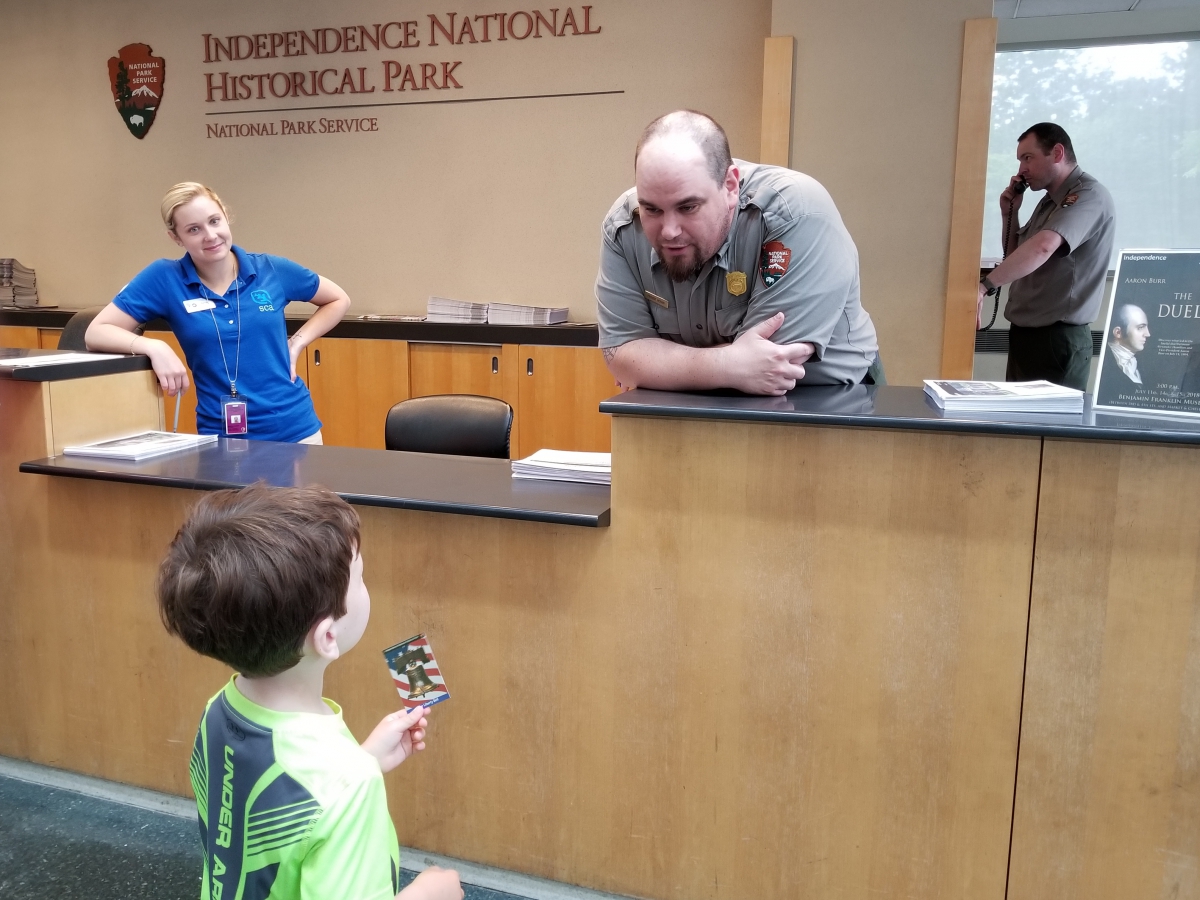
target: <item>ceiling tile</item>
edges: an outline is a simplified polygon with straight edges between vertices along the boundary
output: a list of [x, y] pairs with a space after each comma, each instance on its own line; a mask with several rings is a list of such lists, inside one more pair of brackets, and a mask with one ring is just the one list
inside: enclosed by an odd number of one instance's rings
[[1029, 17], [1052, 16], [1127, 11], [1135, 0], [1020, 0], [1017, 17]]

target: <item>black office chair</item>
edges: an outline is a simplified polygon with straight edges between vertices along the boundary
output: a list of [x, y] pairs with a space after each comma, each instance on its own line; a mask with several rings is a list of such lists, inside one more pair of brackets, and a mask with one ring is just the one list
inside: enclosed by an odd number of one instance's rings
[[[85, 337], [86, 331], [97, 314], [106, 307], [100, 306], [95, 306], [78, 311], [70, 318], [64, 327], [59, 339], [58, 350], [86, 351]], [[145, 325], [140, 323], [133, 332], [139, 335], [143, 334]]]
[[506, 402], [495, 398], [473, 395], [435, 395], [400, 401], [389, 410], [385, 424], [385, 446], [389, 450], [461, 455], [507, 459], [514, 411]]

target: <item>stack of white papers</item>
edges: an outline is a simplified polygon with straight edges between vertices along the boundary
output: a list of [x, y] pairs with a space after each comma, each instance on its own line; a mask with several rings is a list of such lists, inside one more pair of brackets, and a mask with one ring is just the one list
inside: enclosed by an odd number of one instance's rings
[[477, 324], [485, 324], [488, 320], [488, 304], [481, 304], [438, 297], [430, 296], [428, 300], [426, 321], [435, 322], [447, 322]]
[[1084, 407], [1084, 394], [1080, 391], [1060, 386], [1047, 381], [1008, 382], [925, 380], [925, 393], [941, 408], [949, 412], [1039, 413], [1080, 414]]
[[131, 461], [136, 461], [215, 443], [217, 435], [203, 435], [181, 434], [157, 431], [148, 431], [136, 435], [79, 446], [65, 447], [63, 451], [65, 455], [98, 457]]
[[487, 310], [487, 320], [489, 324], [506, 325], [547, 325], [567, 322], [569, 308], [550, 308], [498, 303], [490, 303]]
[[121, 354], [110, 354], [75, 352], [57, 353], [32, 356], [0, 358], [0, 368], [17, 368], [34, 367], [122, 358]]
[[524, 459], [511, 462], [513, 478], [581, 482], [606, 485], [611, 483], [611, 453], [566, 451], [543, 449]]
[[20, 307], [33, 307], [50, 305], [41, 303], [37, 292], [36, 275], [34, 270], [23, 265], [13, 258], [0, 258], [0, 302], [11, 302]]

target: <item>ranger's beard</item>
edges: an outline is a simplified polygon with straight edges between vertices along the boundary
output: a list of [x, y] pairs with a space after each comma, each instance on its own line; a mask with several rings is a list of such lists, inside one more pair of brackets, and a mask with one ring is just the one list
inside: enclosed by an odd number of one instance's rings
[[660, 243], [655, 248], [670, 278], [675, 282], [684, 282], [697, 276], [704, 267], [718, 252], [728, 236], [736, 210], [730, 209], [719, 237], [715, 238], [712, 246], [704, 247], [693, 243], [688, 246], [688, 254], [668, 256]]
[[693, 245], [685, 256], [667, 257], [660, 252], [660, 256], [663, 260], [667, 272], [672, 281], [679, 283], [688, 281], [698, 275], [708, 257], [701, 261], [699, 253]]

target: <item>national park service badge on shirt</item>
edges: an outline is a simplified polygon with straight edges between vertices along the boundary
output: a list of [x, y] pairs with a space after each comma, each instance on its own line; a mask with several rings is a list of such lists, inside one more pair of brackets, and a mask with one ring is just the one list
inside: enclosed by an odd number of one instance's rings
[[760, 261], [760, 273], [765, 286], [770, 287], [782, 278], [786, 273], [790, 264], [791, 251], [782, 242], [772, 241], [762, 246]]
[[1079, 196], [1078, 193], [1070, 193], [1064, 199], [1062, 205], [1064, 208], [1072, 206], [1077, 201]]
[[740, 296], [746, 292], [747, 288], [747, 278], [745, 273], [740, 271], [733, 271], [726, 274], [727, 291], [734, 296]]

